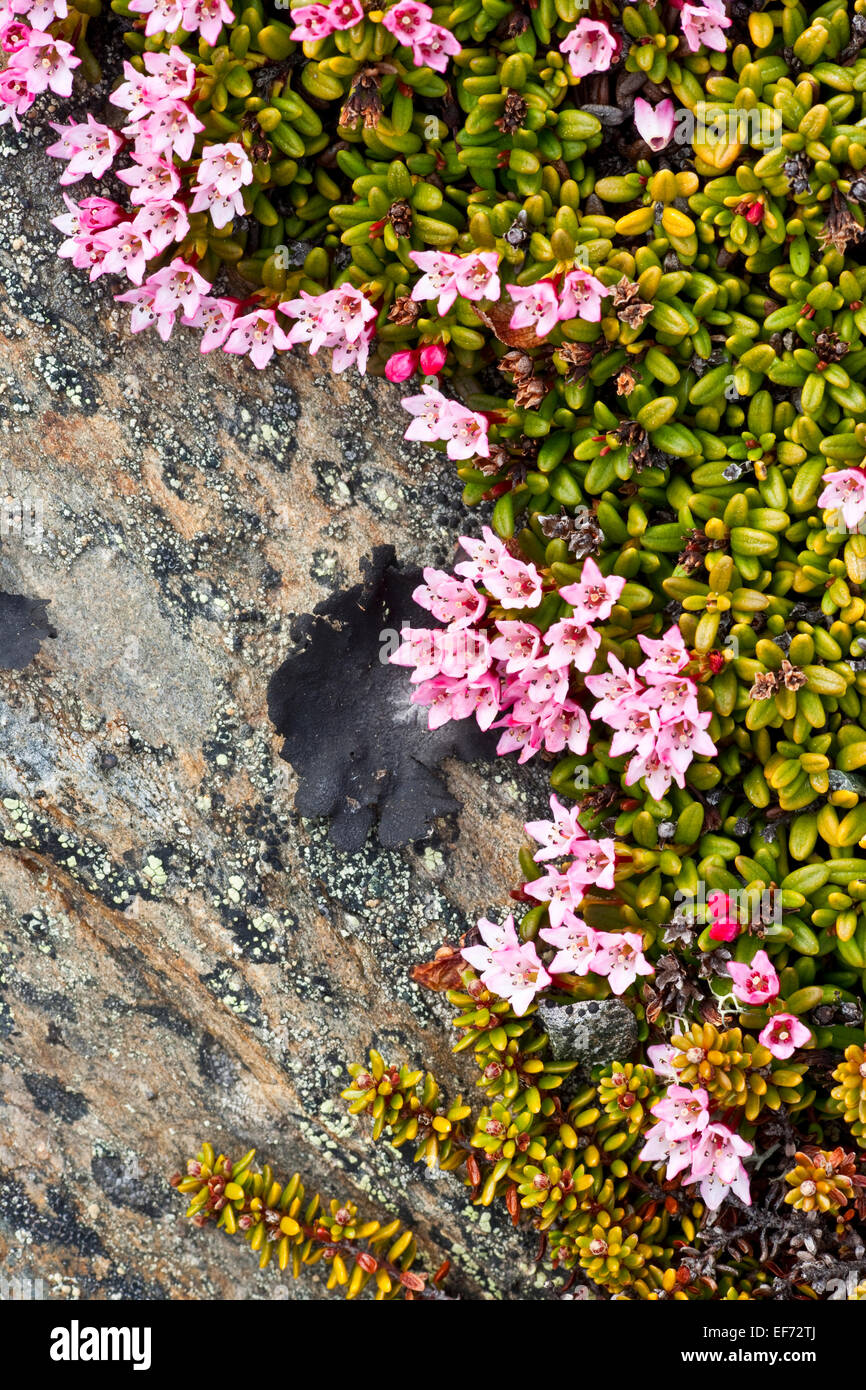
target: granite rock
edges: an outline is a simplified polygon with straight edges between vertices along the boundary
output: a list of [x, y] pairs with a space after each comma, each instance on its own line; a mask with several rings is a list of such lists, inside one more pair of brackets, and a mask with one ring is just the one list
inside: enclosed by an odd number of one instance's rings
[[0, 476], [5, 496], [38, 502], [45, 530], [1, 539], [0, 590], [44, 599], [53, 632], [20, 670], [0, 670], [0, 1275], [41, 1280], [47, 1298], [321, 1298], [316, 1272], [291, 1285], [258, 1268], [243, 1243], [187, 1227], [166, 1178], [205, 1137], [236, 1155], [253, 1146], [280, 1171], [300, 1170], [309, 1186], [415, 1222], [428, 1261], [453, 1260], [455, 1290], [474, 1299], [538, 1294], [530, 1233], [513, 1229], [504, 1211], [471, 1207], [458, 1181], [427, 1181], [423, 1167], [371, 1140], [338, 1099], [347, 1063], [372, 1044], [394, 1059], [428, 1063], [453, 1092], [471, 1087], [470, 1067], [450, 1052], [448, 1005], [410, 980], [410, 968], [508, 900], [524, 820], [545, 813], [546, 770], [503, 761], [443, 764], [448, 791], [459, 806], [413, 846], [386, 850], [370, 838], [355, 856], [335, 849], [325, 820], [305, 820], [293, 810], [296, 782], [267, 713], [267, 680], [292, 650], [291, 624], [332, 593], [358, 582], [362, 558], [391, 543], [405, 565], [448, 564], [467, 519], [451, 464], [403, 441], [398, 387], [348, 374], [335, 378], [299, 351], [258, 374], [246, 361], [218, 353], [201, 358], [193, 335], [179, 332], [169, 343], [128, 333], [128, 309], [57, 257], [51, 218], [63, 210], [56, 166], [43, 151], [69, 107], [49, 98], [19, 134], [0, 128]]

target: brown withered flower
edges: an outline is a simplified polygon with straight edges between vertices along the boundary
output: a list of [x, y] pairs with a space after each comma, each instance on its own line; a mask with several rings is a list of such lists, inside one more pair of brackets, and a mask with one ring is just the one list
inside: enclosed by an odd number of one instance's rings
[[388, 312], [388, 320], [400, 326], [410, 326], [415, 323], [420, 315], [420, 305], [408, 295], [402, 295], [397, 297]]
[[836, 332], [831, 330], [824, 330], [817, 334], [814, 343], [814, 348], [820, 364], [827, 365], [840, 362], [849, 351], [849, 344], [842, 340]]
[[687, 574], [693, 573], [703, 565], [705, 557], [709, 552], [723, 547], [725, 543], [723, 539], [710, 539], [703, 530], [694, 529], [687, 535], [685, 548], [678, 558], [677, 564], [684, 569]]
[[383, 112], [383, 105], [381, 95], [381, 76], [379, 68], [375, 66], [365, 66], [358, 71], [353, 79], [349, 94], [340, 114], [340, 126], [353, 127], [361, 120], [365, 128], [372, 129], [377, 126]]
[[514, 399], [516, 407], [533, 410], [537, 408], [545, 398], [550, 384], [537, 377], [533, 376], [515, 383]]
[[800, 668], [791, 664], [786, 657], [782, 662], [780, 672], [777, 678], [779, 685], [791, 691], [796, 691], [806, 684], [807, 677], [804, 671]]
[[538, 515], [537, 520], [543, 533], [547, 539], [564, 539], [571, 554], [578, 559], [597, 553], [603, 540], [603, 533], [593, 513], [586, 506], [579, 506], [575, 510], [574, 515], [570, 516], [563, 511], [560, 515]]
[[778, 687], [778, 680], [775, 672], [767, 672], [756, 677], [748, 694], [752, 700], [763, 701], [772, 697]]
[[616, 379], [616, 387], [618, 395], [629, 397], [637, 385], [637, 380], [633, 371], [630, 366], [626, 366], [618, 375]]
[[644, 318], [652, 312], [653, 306], [643, 301], [637, 284], [629, 280], [624, 274], [613, 289], [612, 306], [618, 319], [631, 327], [640, 328]]
[[388, 218], [395, 233], [399, 237], [407, 237], [411, 235], [413, 223], [411, 206], [404, 200], [397, 200], [389, 207]]
[[852, 214], [848, 202], [835, 187], [828, 203], [825, 224], [820, 234], [821, 244], [824, 249], [830, 246], [844, 254], [850, 244], [858, 242], [864, 235], [864, 229]]
[[556, 350], [557, 354], [566, 364], [568, 368], [565, 378], [567, 384], [575, 383], [581, 385], [585, 382], [596, 355], [600, 350], [604, 352], [608, 351], [608, 344], [599, 350], [599, 344], [589, 344], [565, 341]]
[[524, 98], [517, 92], [512, 89], [507, 94], [502, 115], [494, 122], [503, 134], [513, 134], [523, 125], [527, 112], [527, 104]]
[[623, 420], [612, 432], [618, 443], [627, 447], [630, 459], [638, 473], [649, 464], [649, 440], [646, 430], [635, 420]]

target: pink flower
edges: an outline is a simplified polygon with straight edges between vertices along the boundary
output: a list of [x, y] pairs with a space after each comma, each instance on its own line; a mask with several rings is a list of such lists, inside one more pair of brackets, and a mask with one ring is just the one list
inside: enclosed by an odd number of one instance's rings
[[634, 105], [634, 120], [638, 132], [654, 153], [658, 153], [668, 145], [672, 137], [676, 121], [674, 105], [670, 98], [664, 100], [654, 108], [641, 97], [636, 97]]
[[557, 953], [548, 967], [551, 974], [571, 973], [583, 976], [590, 970], [597, 952], [598, 940], [597, 933], [578, 917], [568, 911], [560, 926], [540, 928], [539, 935], [542, 939], [557, 948]]
[[11, 66], [0, 72], [0, 125], [11, 123], [15, 130], [21, 130], [21, 124], [18, 117], [24, 114], [34, 103], [34, 95], [31, 91], [29, 83], [29, 74], [18, 68]]
[[571, 866], [567, 873], [561, 873], [554, 867], [548, 866], [545, 876], [528, 882], [524, 884], [524, 893], [542, 903], [547, 903], [551, 927], [558, 928], [575, 909], [579, 907], [583, 899], [585, 882], [579, 872], [572, 872]]
[[139, 121], [136, 128], [137, 140], [145, 140], [147, 149], [156, 154], [172, 154], [182, 161], [188, 161], [192, 156], [196, 134], [203, 130], [204, 126], [184, 101], [173, 97], [167, 97], [160, 101], [145, 118]]
[[365, 12], [360, 0], [331, 0], [328, 8], [335, 30], [342, 30], [350, 29], [364, 20]]
[[11, 7], [15, 13], [26, 16], [28, 22], [32, 29], [45, 32], [56, 19], [65, 18], [68, 14], [68, 8], [66, 0], [13, 0]]
[[791, 1057], [796, 1049], [806, 1044], [811, 1037], [811, 1032], [794, 1014], [780, 1013], [773, 1016], [769, 1022], [759, 1034], [759, 1042], [777, 1058], [785, 1060]]
[[551, 984], [551, 977], [542, 965], [533, 942], [527, 942], [517, 949], [496, 954], [493, 967], [484, 982], [491, 991], [508, 1001], [517, 1016], [522, 1016], [530, 1006], [535, 996]]
[[331, 371], [337, 374], [351, 367], [355, 368], [359, 374], [365, 374], [372, 334], [373, 325], [364, 325], [361, 333], [358, 337], [351, 339], [344, 339], [332, 344]]
[[161, 339], [166, 342], [171, 335], [175, 321], [174, 313], [158, 315], [154, 310], [153, 304], [155, 292], [146, 285], [115, 296], [118, 302], [132, 303], [133, 307], [130, 326], [134, 335], [154, 325]]
[[70, 122], [67, 126], [50, 123], [61, 138], [46, 149], [48, 155], [70, 161], [59, 180], [61, 185], [68, 185], [79, 181], [87, 175], [97, 178], [101, 177], [111, 165], [114, 155], [124, 143], [122, 137], [108, 127], [97, 122], [89, 112], [85, 123]]
[[605, 621], [609, 616], [625, 585], [625, 579], [616, 575], [604, 577], [594, 560], [589, 556], [585, 559], [579, 582], [560, 588], [560, 595], [573, 609], [574, 617], [579, 623], [588, 624]]
[[495, 621], [495, 626], [500, 635], [491, 642], [491, 652], [496, 659], [505, 663], [506, 674], [513, 674], [521, 671], [537, 657], [541, 644], [541, 635], [538, 629], [531, 624], [517, 620], [500, 619]]
[[684, 773], [696, 756], [712, 756], [719, 750], [706, 732], [711, 716], [708, 711], [691, 720], [687, 719], [672, 720], [662, 723], [656, 743], [656, 749], [662, 761], [679, 773]]
[[238, 142], [218, 143], [205, 146], [197, 173], [197, 185], [201, 188], [212, 188], [222, 198], [238, 192], [253, 181], [253, 169], [249, 158], [242, 146]]
[[135, 228], [144, 234], [157, 254], [165, 250], [169, 245], [183, 240], [189, 229], [189, 221], [185, 207], [178, 201], [168, 200], [164, 202], [148, 202], [139, 209], [133, 221]]
[[712, 923], [710, 930], [710, 937], [714, 940], [728, 942], [733, 941], [739, 935], [740, 929], [737, 906], [731, 897], [720, 890], [715, 890], [708, 895], [707, 902], [708, 910]]
[[382, 23], [385, 28], [407, 46], [431, 31], [432, 10], [429, 6], [416, 0], [398, 0], [397, 4], [388, 9], [383, 16]]
[[135, 13], [148, 15], [145, 32], [148, 37], [163, 32], [173, 33], [181, 27], [183, 22], [183, 8], [181, 0], [130, 0], [129, 8]]
[[608, 652], [607, 658], [610, 671], [593, 676], [587, 676], [585, 683], [591, 694], [600, 697], [590, 712], [592, 717], [610, 723], [609, 715], [623, 703], [635, 699], [644, 692], [644, 687], [635, 672], [624, 667], [616, 657]]
[[822, 475], [822, 479], [827, 485], [818, 498], [818, 505], [823, 508], [840, 513], [845, 530], [856, 533], [862, 529], [866, 511], [866, 472], [859, 468], [849, 468], [828, 472]]
[[[568, 809], [561, 804], [555, 795], [551, 795], [550, 804], [553, 820], [543, 820], [526, 823], [523, 830], [543, 847], [533, 856], [537, 863], [559, 858], [571, 853], [576, 844], [588, 838], [579, 821], [580, 808], [577, 804]], [[491, 646], [491, 651], [495, 650], [495, 642]]]
[[132, 153], [134, 166], [117, 171], [117, 177], [131, 188], [130, 201], [135, 205], [142, 205], [152, 202], [165, 202], [173, 199], [180, 186], [179, 176], [173, 164], [155, 155], [140, 153]]
[[224, 351], [238, 355], [249, 355], [254, 366], [260, 370], [270, 361], [276, 349], [287, 350], [290, 346], [288, 338], [277, 322], [274, 310], [261, 308], [234, 320], [224, 345]]
[[280, 304], [281, 311], [295, 320], [288, 337], [290, 345], [306, 341], [311, 355], [315, 355], [322, 345], [333, 349], [332, 370], [340, 371], [353, 364], [363, 371], [366, 364], [370, 333], [377, 316], [375, 308], [361, 291], [347, 283], [317, 295], [300, 291], [300, 298]]
[[183, 319], [184, 325], [203, 331], [199, 351], [206, 353], [222, 347], [229, 332], [237, 309], [237, 303], [234, 299], [204, 296], [200, 299], [194, 314]]
[[471, 581], [461, 580], [453, 575], [427, 566], [423, 571], [425, 584], [415, 589], [413, 593], [414, 601], [432, 613], [439, 621], [463, 627], [474, 623], [482, 616], [486, 608], [487, 600], [477, 590]]
[[427, 66], [440, 73], [446, 71], [450, 57], [455, 56], [462, 51], [460, 43], [448, 29], [431, 24], [428, 30], [419, 33], [411, 44], [414, 63], [418, 66]]
[[385, 377], [393, 383], [399, 383], [408, 379], [416, 370], [419, 355], [414, 351], [408, 350], [400, 352], [393, 353], [386, 364], [385, 369]]
[[411, 251], [409, 257], [424, 273], [412, 288], [411, 296], [414, 301], [436, 299], [438, 315], [446, 315], [453, 305], [459, 293], [457, 279], [461, 266], [461, 258], [444, 252], [434, 251], [421, 252]]
[[678, 785], [683, 785], [684, 780], [680, 775], [675, 779], [671, 771], [661, 760], [654, 748], [645, 751], [638, 750], [629, 763], [624, 778], [626, 785], [630, 786], [643, 779], [648, 791], [653, 800], [660, 800], [671, 785], [671, 780], [677, 780]]
[[447, 358], [447, 350], [443, 344], [430, 344], [421, 350], [419, 356], [419, 363], [422, 373], [427, 376], [438, 375], [442, 369]]
[[605, 23], [583, 17], [570, 31], [560, 45], [560, 51], [568, 55], [569, 66], [574, 77], [583, 77], [609, 69], [618, 47], [617, 41]]
[[71, 237], [81, 233], [94, 233], [114, 225], [124, 217], [124, 211], [120, 205], [106, 198], [95, 196], [83, 199], [76, 206], [67, 193], [63, 193], [63, 198], [69, 211], [52, 219], [52, 224], [66, 235]]
[[640, 667], [640, 674], [652, 684], [654, 677], [666, 678], [677, 674], [687, 666], [690, 658], [681, 633], [677, 626], [672, 626], [661, 640], [652, 640], [639, 633], [638, 642], [648, 658]]
[[728, 962], [728, 971], [734, 982], [733, 989], [734, 996], [743, 1003], [758, 1005], [765, 1004], [778, 995], [780, 986], [779, 978], [769, 958], [764, 950], [759, 950], [749, 964], [740, 963], [733, 961]]
[[[153, 52], [145, 51], [142, 58], [146, 72], [151, 78], [160, 80], [165, 95], [171, 95], [182, 98], [190, 96], [196, 81], [197, 73], [195, 65], [178, 45], [173, 45], [168, 52]], [[136, 71], [128, 64], [124, 64], [124, 70]]]
[[483, 580], [485, 586], [493, 596], [507, 609], [536, 608], [540, 602], [542, 595], [542, 579], [534, 565], [513, 557], [505, 551], [496, 570], [487, 571]]
[[531, 327], [539, 338], [547, 337], [559, 319], [559, 303], [555, 288], [550, 280], [541, 280], [530, 286], [526, 287], [510, 284], [506, 287], [515, 306], [508, 326], [512, 329]]
[[50, 34], [31, 31], [28, 47], [15, 54], [14, 67], [25, 74], [29, 93], [34, 95], [49, 89], [58, 95], [66, 97], [71, 96], [74, 70], [82, 62], [74, 53], [73, 45]]
[[615, 885], [615, 842], [609, 838], [595, 840], [588, 837], [574, 844], [571, 852], [574, 857], [570, 870], [579, 875], [587, 886], [591, 884], [603, 889], [613, 889]]
[[404, 434], [404, 439], [425, 442], [437, 442], [447, 437], [447, 433], [451, 402], [437, 389], [425, 383], [420, 394], [402, 399], [401, 404], [414, 417]]
[[682, 27], [684, 36], [691, 52], [696, 52], [702, 45], [714, 51], [725, 52], [727, 43], [723, 30], [730, 26], [731, 20], [725, 11], [723, 0], [708, 0], [706, 5], [683, 4], [681, 14]]
[[333, 33], [335, 28], [333, 17], [328, 6], [317, 2], [292, 9], [292, 19], [296, 22], [290, 37], [299, 42], [315, 42]]
[[706, 1126], [694, 1144], [690, 1176], [683, 1181], [700, 1181], [701, 1196], [710, 1210], [716, 1210], [731, 1191], [747, 1205], [752, 1204], [747, 1173], [740, 1159], [753, 1152], [753, 1146], [722, 1124], [713, 1123]]
[[602, 300], [612, 292], [597, 278], [585, 270], [577, 268], [568, 272], [562, 283], [559, 316], [560, 320], [565, 321], [579, 318], [587, 322], [599, 322], [601, 318], [601, 310]]
[[678, 1074], [673, 1066], [673, 1058], [675, 1050], [672, 1045], [663, 1043], [647, 1047], [647, 1054], [656, 1076], [671, 1082], [677, 1082]]
[[623, 704], [612, 710], [608, 721], [615, 734], [610, 743], [610, 755], [616, 759], [635, 750], [641, 756], [655, 751], [656, 743], [659, 731], [659, 720], [655, 711], [636, 702], [628, 705]]
[[449, 432], [445, 435], [447, 456], [453, 460], [462, 460], [477, 456], [489, 457], [488, 425], [485, 417], [462, 406], [455, 402], [449, 402], [449, 409], [445, 416]]
[[103, 253], [101, 263], [94, 266], [91, 272], [91, 280], [104, 273], [114, 273], [125, 274], [134, 285], [141, 285], [147, 262], [154, 254], [147, 238], [128, 221], [110, 227], [96, 234], [93, 239], [93, 245]]
[[546, 751], [553, 753], [562, 752], [566, 747], [572, 752], [580, 756], [587, 751], [590, 729], [588, 720], [582, 708], [569, 698], [561, 708], [553, 711], [542, 721], [543, 740]]
[[659, 1121], [646, 1132], [645, 1142], [638, 1155], [641, 1160], [653, 1163], [665, 1162], [667, 1166], [665, 1174], [666, 1180], [670, 1180], [689, 1166], [692, 1159], [692, 1138], [687, 1137], [673, 1141], [668, 1134], [665, 1122]]
[[655, 972], [642, 953], [643, 940], [640, 934], [631, 932], [611, 933], [601, 932], [599, 936], [599, 952], [593, 965], [594, 972], [606, 976], [614, 994], [621, 995], [641, 976], [649, 976]]
[[[461, 561], [454, 566], [456, 573], [486, 585], [488, 573], [498, 573], [503, 560], [509, 553], [504, 543], [494, 533], [489, 526], [483, 526], [481, 538], [461, 536], [458, 542], [470, 557], [470, 561]], [[444, 402], [445, 398], [434, 388], [428, 386], [427, 391]]]
[[199, 32], [204, 40], [212, 47], [216, 46], [224, 24], [230, 24], [235, 14], [223, 0], [187, 0], [183, 7], [182, 26], [188, 33]]
[[186, 321], [195, 317], [203, 297], [208, 295], [211, 284], [192, 267], [177, 257], [148, 278], [148, 285], [156, 289], [154, 308], [157, 314], [180, 312]]
[[709, 1097], [707, 1091], [702, 1088], [693, 1089], [676, 1084], [669, 1086], [664, 1098], [651, 1107], [651, 1113], [665, 1123], [667, 1137], [673, 1140], [680, 1140], [700, 1133], [709, 1124]]
[[516, 931], [513, 916], [509, 915], [502, 924], [496, 924], [487, 919], [480, 919], [477, 924], [477, 929], [485, 945], [465, 948], [461, 951], [461, 955], [478, 973], [481, 978], [493, 968], [495, 955], [504, 951], [519, 949], [521, 944]]
[[587, 672], [591, 669], [601, 642], [601, 637], [593, 628], [573, 619], [562, 619], [547, 630], [546, 638], [550, 644], [547, 661], [551, 667], [571, 667], [582, 672]]
[[456, 275], [457, 293], [474, 302], [484, 299], [498, 300], [500, 293], [500, 283], [498, 275], [498, 253], [494, 251], [487, 251], [459, 257]]

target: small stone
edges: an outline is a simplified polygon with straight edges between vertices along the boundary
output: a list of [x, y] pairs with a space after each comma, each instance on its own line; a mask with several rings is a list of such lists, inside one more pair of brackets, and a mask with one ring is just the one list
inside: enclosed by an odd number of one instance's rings
[[565, 1005], [549, 1004], [542, 1000], [538, 1006], [537, 1015], [540, 1024], [549, 1034], [552, 1053], [556, 1060], [577, 1060], [588, 1066], [615, 1060], [624, 1061], [632, 1051], [638, 1042], [638, 1030], [636, 1018], [626, 1004], [616, 998], [602, 1001], [591, 1000]]

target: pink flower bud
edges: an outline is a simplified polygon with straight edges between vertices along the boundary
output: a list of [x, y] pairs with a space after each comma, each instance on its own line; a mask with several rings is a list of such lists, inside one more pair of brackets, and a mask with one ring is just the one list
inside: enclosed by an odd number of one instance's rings
[[385, 374], [388, 380], [395, 384], [405, 381], [415, 372], [418, 359], [418, 354], [414, 351], [405, 351], [392, 354], [385, 367]]
[[447, 357], [447, 350], [443, 344], [430, 344], [420, 352], [420, 366], [424, 375], [437, 375], [444, 365]]

